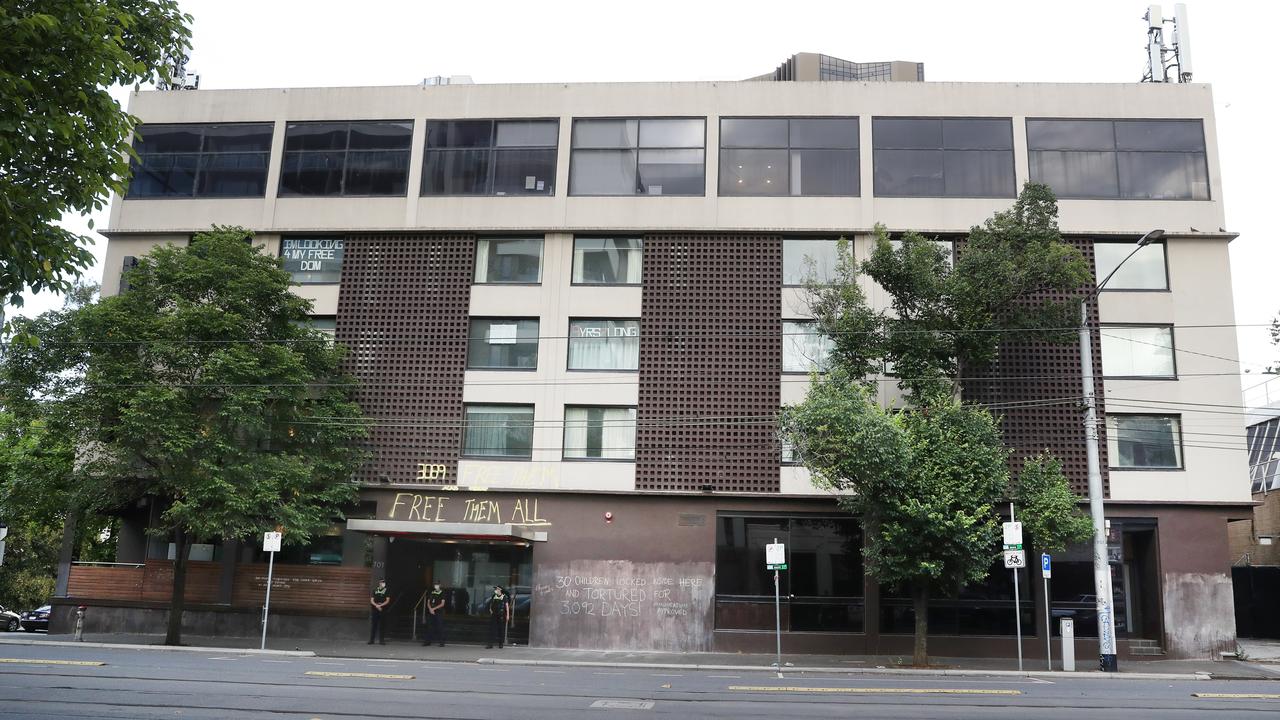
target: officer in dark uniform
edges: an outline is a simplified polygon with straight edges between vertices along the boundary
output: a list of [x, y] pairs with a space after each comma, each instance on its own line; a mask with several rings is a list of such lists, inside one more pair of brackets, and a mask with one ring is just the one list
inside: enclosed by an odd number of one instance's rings
[[427, 615], [425, 619], [426, 623], [426, 631], [424, 635], [424, 646], [430, 645], [433, 639], [442, 647], [445, 645], [443, 618], [445, 603], [445, 595], [439, 583], [435, 583], [426, 600]]
[[487, 602], [487, 607], [490, 617], [490, 631], [489, 643], [485, 648], [492, 648], [496, 642], [499, 649], [503, 648], [505, 628], [510, 618], [510, 603], [501, 586], [495, 584], [493, 594]]
[[385, 609], [390, 603], [389, 593], [384, 578], [378, 582], [370, 597], [371, 612], [370, 621], [370, 638], [368, 644], [373, 644], [376, 640], [381, 644], [386, 644], [383, 635], [383, 622]]

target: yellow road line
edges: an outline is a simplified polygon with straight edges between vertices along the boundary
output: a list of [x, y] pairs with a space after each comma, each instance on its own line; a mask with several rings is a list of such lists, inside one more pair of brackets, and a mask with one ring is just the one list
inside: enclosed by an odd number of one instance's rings
[[1203, 698], [1228, 699], [1267, 699], [1280, 700], [1280, 694], [1248, 693], [1193, 693], [1192, 697]]
[[107, 663], [96, 661], [75, 661], [65, 660], [43, 659], [5, 658], [0, 658], [0, 663], [17, 664], [48, 665], [89, 666], [103, 666]]
[[407, 680], [415, 679], [413, 675], [391, 674], [384, 674], [348, 672], [307, 671], [303, 674], [310, 676], [323, 677], [350, 678], [388, 679]]
[[730, 690], [750, 692], [802, 692], [825, 693], [864, 694], [946, 694], [969, 695], [1021, 695], [1022, 691], [1005, 689], [943, 688], [852, 688], [830, 687], [767, 686], [729, 686]]

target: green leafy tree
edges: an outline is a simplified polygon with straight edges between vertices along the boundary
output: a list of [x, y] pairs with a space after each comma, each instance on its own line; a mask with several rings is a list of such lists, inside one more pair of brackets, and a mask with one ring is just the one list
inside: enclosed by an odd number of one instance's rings
[[1019, 516], [1030, 539], [1041, 552], [1056, 553], [1063, 551], [1070, 545], [1091, 537], [1093, 529], [1091, 518], [1080, 510], [1077, 497], [1071, 490], [1063, 472], [1061, 462], [1046, 451], [1024, 461], [1023, 468], [1014, 481], [1009, 497], [1021, 508]]
[[21, 305], [23, 289], [65, 291], [93, 260], [88, 238], [56, 225], [66, 212], [84, 214], [103, 207], [109, 191], [122, 191], [129, 171], [127, 156], [136, 119], [126, 113], [109, 93], [109, 88], [167, 78], [167, 68], [189, 48], [191, 18], [179, 11], [177, 0], [16, 0], [0, 4], [0, 289], [0, 304]]
[[187, 554], [197, 539], [246, 538], [280, 525], [289, 543], [301, 544], [326, 527], [357, 497], [352, 475], [365, 456], [363, 414], [351, 398], [355, 382], [341, 370], [342, 350], [306, 322], [312, 304], [290, 291], [291, 276], [273, 259], [251, 245], [251, 234], [236, 227], [197, 234], [188, 247], [159, 247], [130, 271], [128, 291], [62, 314], [54, 323], [16, 329], [41, 339], [37, 349], [18, 344], [6, 363], [7, 382], [24, 392], [17, 405], [41, 398], [50, 430], [71, 440], [78, 453], [65, 495], [83, 512], [108, 512], [147, 497], [160, 504], [159, 523], [152, 531], [172, 538], [177, 548], [166, 644], [179, 644]]

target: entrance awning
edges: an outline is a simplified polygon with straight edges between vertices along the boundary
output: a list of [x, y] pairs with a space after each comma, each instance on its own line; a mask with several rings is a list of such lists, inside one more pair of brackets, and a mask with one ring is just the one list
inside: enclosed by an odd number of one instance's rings
[[366, 519], [348, 519], [346, 525], [349, 530], [380, 534], [412, 535], [506, 539], [515, 539], [538, 542], [547, 541], [547, 531], [536, 531], [520, 525], [505, 524], [458, 523], [438, 522], [426, 523], [414, 521], [405, 521]]

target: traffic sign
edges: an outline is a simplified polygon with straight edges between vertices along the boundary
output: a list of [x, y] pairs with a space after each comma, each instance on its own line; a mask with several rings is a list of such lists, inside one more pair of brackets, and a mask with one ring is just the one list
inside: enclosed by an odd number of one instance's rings
[[1025, 551], [1021, 550], [1008, 550], [1004, 552], [1004, 567], [1010, 569], [1017, 569], [1026, 567], [1026, 558]]
[[263, 552], [279, 552], [281, 549], [282, 533], [278, 532], [265, 532], [263, 539]]
[[1042, 577], [1047, 579], [1051, 577], [1051, 556], [1046, 553], [1041, 555], [1041, 561]]
[[1007, 548], [1012, 545], [1021, 548], [1023, 541], [1022, 522], [1013, 521], [1003, 523], [1003, 545]]
[[[785, 544], [781, 543], [773, 543], [765, 545], [766, 564], [769, 569], [776, 569], [771, 566], [780, 565], [785, 566], [786, 562]], [[776, 568], [780, 570], [786, 568]]]

